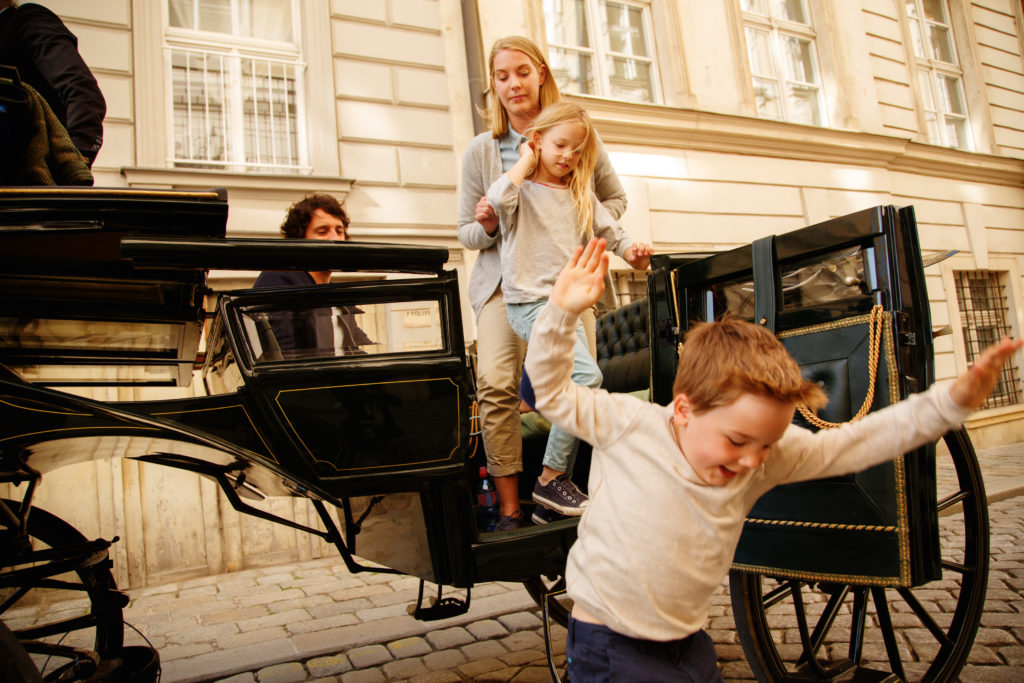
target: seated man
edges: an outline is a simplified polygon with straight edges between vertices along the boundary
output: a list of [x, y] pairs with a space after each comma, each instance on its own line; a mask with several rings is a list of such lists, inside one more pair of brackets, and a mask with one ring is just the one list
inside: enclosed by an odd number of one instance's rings
[[[274, 313], [270, 315], [270, 324], [279, 347], [286, 357], [305, 356], [334, 356], [336, 351], [332, 308], [314, 308], [291, 312]], [[349, 217], [336, 199], [328, 194], [311, 194], [291, 206], [281, 227], [283, 237], [295, 239], [348, 240]], [[253, 288], [283, 287], [330, 283], [331, 271], [264, 271], [256, 280]], [[342, 333], [341, 351], [344, 356], [364, 353], [359, 346], [374, 344], [356, 324], [355, 315], [363, 312], [355, 307], [338, 308], [337, 324]]]

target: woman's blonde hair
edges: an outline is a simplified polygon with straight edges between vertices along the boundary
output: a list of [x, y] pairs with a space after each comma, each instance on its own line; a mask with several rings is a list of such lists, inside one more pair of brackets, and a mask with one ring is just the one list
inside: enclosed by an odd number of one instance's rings
[[578, 224], [576, 232], [585, 240], [593, 236], [593, 197], [592, 188], [594, 171], [598, 156], [597, 136], [591, 119], [585, 110], [578, 105], [567, 101], [562, 101], [550, 105], [541, 110], [531, 126], [524, 133], [529, 140], [536, 134], [542, 134], [557, 125], [567, 122], [580, 122], [585, 128], [585, 138], [577, 149], [581, 155], [575, 168], [564, 178], [577, 211]]
[[486, 116], [493, 138], [499, 138], [505, 135], [508, 129], [508, 115], [495, 91], [494, 82], [494, 62], [498, 53], [504, 50], [512, 50], [521, 52], [529, 58], [537, 70], [545, 75], [539, 91], [539, 106], [541, 110], [550, 104], [561, 101], [561, 95], [546, 59], [538, 46], [531, 40], [522, 36], [508, 36], [496, 40], [491, 49], [488, 61], [488, 79], [489, 85]]

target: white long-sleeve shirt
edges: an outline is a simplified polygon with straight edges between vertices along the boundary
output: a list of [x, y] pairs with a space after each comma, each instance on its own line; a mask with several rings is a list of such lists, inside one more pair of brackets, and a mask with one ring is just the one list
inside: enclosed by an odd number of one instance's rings
[[850, 473], [884, 462], [929, 442], [961, 424], [970, 411], [954, 403], [947, 387], [936, 387], [836, 429], [813, 432], [792, 424], [760, 467], [731, 479], [725, 486], [715, 487], [702, 483], [673, 439], [672, 409], [626, 395], [578, 386], [571, 381], [572, 353], [577, 317], [548, 302], [533, 325], [526, 365], [539, 413], [556, 425], [591, 443], [594, 447], [589, 485], [590, 505], [578, 525], [578, 539], [569, 552], [566, 573], [568, 595], [591, 616], [622, 635], [660, 641], [682, 639], [701, 629], [706, 624], [708, 599], [727, 574], [748, 512], [760, 496], [778, 484]]

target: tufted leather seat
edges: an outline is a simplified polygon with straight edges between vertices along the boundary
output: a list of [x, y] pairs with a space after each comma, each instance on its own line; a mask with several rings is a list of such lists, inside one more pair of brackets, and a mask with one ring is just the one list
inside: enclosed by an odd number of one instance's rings
[[650, 352], [648, 338], [648, 302], [646, 298], [642, 298], [599, 317], [596, 324], [597, 361], [603, 375], [602, 387], [613, 392], [631, 392], [648, 388], [650, 381]]

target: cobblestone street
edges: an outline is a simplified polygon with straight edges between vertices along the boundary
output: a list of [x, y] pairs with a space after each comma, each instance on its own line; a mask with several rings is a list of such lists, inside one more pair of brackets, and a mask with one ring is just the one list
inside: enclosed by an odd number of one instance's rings
[[[229, 677], [232, 682], [288, 683], [294, 681], [333, 679], [344, 683], [390, 681], [549, 681], [540, 613], [521, 586], [514, 584], [487, 584], [475, 588], [469, 617], [430, 624], [418, 623], [405, 613], [416, 592], [415, 580], [384, 575], [350, 576], [332, 561], [314, 561], [296, 566], [287, 572], [248, 571], [221, 577], [216, 586], [207, 578], [170, 590], [139, 594], [125, 615], [155, 642], [163, 657], [164, 682], [210, 680]], [[960, 677], [965, 681], [1024, 681], [1024, 498], [1018, 497], [993, 504], [990, 508], [992, 557], [985, 613], [967, 666]], [[723, 585], [713, 601], [709, 631], [714, 638], [727, 681], [753, 680], [734, 627], [728, 592]], [[564, 628], [553, 627], [557, 666], [563, 666]], [[913, 629], [898, 629], [904, 646], [915, 639]], [[875, 636], [874, 650], [884, 653]]]
[[[131, 601], [124, 618], [160, 651], [163, 683], [229, 680], [235, 683], [288, 683], [314, 680], [347, 682], [550, 681], [539, 610], [520, 583], [489, 583], [475, 586], [468, 615], [424, 624], [407, 613], [417, 594], [418, 580], [386, 574], [349, 574], [339, 559], [330, 558], [284, 566], [249, 570], [131, 591]], [[1024, 681], [1024, 498], [1019, 490], [995, 485], [990, 506], [991, 559], [987, 598], [981, 625], [961, 681]], [[727, 586], [723, 585], [713, 598], [709, 625], [727, 681], [753, 680], [735, 629]], [[935, 653], [935, 642], [908, 609], [897, 604], [892, 607], [899, 647], [928, 662]], [[953, 581], [937, 581], [916, 593], [940, 622], [951, 611], [957, 586]], [[1019, 446], [1000, 454], [1001, 478], [986, 470], [993, 480], [1015, 482], [1018, 471], [1007, 466], [1007, 458], [1024, 460]], [[879, 628], [868, 628], [864, 651], [868, 662], [885, 658]], [[65, 607], [58, 603], [17, 613], [15, 621], [32, 622]], [[791, 612], [779, 622], [783, 652], [795, 636], [795, 621]], [[556, 665], [564, 666], [564, 629], [553, 627]], [[963, 542], [946, 530], [942, 547]], [[130, 643], [144, 642], [130, 628], [125, 635]]]

